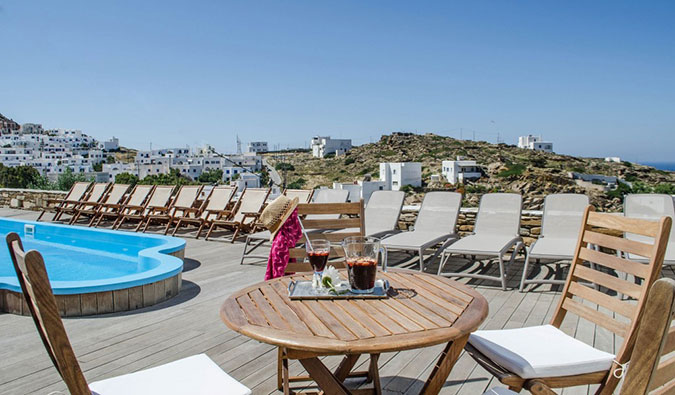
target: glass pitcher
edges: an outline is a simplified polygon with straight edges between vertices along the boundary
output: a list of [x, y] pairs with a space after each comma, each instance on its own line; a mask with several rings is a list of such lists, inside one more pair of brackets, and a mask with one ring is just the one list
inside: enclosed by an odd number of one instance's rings
[[342, 245], [345, 252], [345, 257], [348, 269], [348, 274], [351, 291], [355, 293], [372, 293], [374, 289], [377, 271], [378, 257], [382, 262], [382, 270], [386, 272], [387, 253], [386, 248], [382, 246], [379, 239], [370, 237], [356, 236], [344, 238]]

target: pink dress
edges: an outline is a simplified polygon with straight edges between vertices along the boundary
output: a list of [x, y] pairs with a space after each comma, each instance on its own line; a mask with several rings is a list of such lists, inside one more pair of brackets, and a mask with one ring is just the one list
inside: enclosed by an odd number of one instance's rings
[[284, 275], [286, 267], [289, 261], [289, 250], [295, 246], [297, 242], [302, 236], [302, 232], [296, 208], [277, 233], [273, 241], [268, 260], [267, 269], [265, 276], [265, 280], [281, 277]]

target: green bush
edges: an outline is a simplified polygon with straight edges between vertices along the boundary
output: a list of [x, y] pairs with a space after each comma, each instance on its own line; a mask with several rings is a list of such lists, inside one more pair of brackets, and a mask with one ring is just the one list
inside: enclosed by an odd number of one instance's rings
[[197, 181], [201, 183], [214, 184], [222, 181], [223, 175], [223, 169], [211, 169], [201, 173], [197, 180]]
[[654, 193], [675, 195], [675, 184], [671, 183], [663, 183], [656, 185], [654, 188]]
[[138, 183], [139, 179], [136, 175], [130, 173], [124, 172], [126, 173], [121, 173], [116, 175], [115, 178], [115, 183], [124, 184], [129, 184], [133, 187], [134, 186]]
[[290, 189], [302, 189], [305, 184], [306, 184], [306, 180], [302, 178], [299, 178], [295, 180], [295, 181], [288, 184], [287, 183], [287, 188]]
[[296, 169], [295, 168], [292, 164], [283, 162], [281, 162], [275, 165], [275, 169], [281, 171], [293, 171]]
[[616, 198], [623, 199], [624, 196], [632, 192], [631, 188], [627, 185], [622, 183], [619, 183], [616, 189], [608, 191], [607, 191], [606, 195], [610, 198]]
[[355, 158], [351, 157], [347, 157], [344, 162], [344, 165], [348, 165], [354, 163], [356, 161]]
[[67, 167], [64, 173], [59, 175], [55, 184], [56, 189], [65, 191], [70, 190], [74, 183], [79, 182], [90, 182], [94, 180], [90, 177], [87, 177], [83, 174], [79, 174], [74, 173], [70, 167]]
[[177, 169], [170, 169], [169, 174], [159, 174], [146, 176], [145, 178], [140, 181], [140, 184], [145, 185], [178, 185], [176, 186], [196, 184], [193, 180], [180, 174], [180, 171]]
[[502, 171], [497, 174], [498, 177], [505, 178], [518, 176], [522, 174], [526, 168], [526, 166], [519, 164], [515, 163], [517, 164], [509, 164], [507, 165], [507, 169]]
[[8, 167], [0, 164], [0, 186], [7, 188], [27, 188], [31, 185], [37, 185], [41, 180], [41, 176], [38, 170], [30, 166], [26, 166]]

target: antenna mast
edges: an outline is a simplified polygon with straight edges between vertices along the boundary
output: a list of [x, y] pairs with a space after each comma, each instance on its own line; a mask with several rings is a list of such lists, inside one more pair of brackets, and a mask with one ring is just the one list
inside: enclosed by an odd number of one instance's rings
[[242, 154], [241, 143], [241, 141], [237, 134], [236, 138], [237, 148], [237, 154]]

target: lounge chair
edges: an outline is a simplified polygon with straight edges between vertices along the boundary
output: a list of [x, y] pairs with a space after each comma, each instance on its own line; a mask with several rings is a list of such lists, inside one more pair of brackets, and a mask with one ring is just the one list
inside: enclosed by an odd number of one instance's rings
[[147, 204], [148, 200], [154, 189], [154, 186], [150, 185], [136, 185], [122, 206], [104, 204], [104, 209], [99, 212], [100, 217], [96, 224], [97, 227], [103, 218], [115, 218], [112, 228], [114, 229], [118, 229], [126, 215], [142, 214]]
[[84, 200], [74, 208], [74, 214], [68, 224], [74, 224], [78, 220], [80, 216], [85, 215], [93, 216], [100, 204], [106, 197], [111, 185], [110, 183], [95, 183], [92, 187]]
[[311, 202], [313, 194], [314, 194], [314, 190], [294, 189], [286, 189], [283, 194], [292, 199], [297, 197], [300, 203], [307, 203]]
[[129, 184], [113, 184], [111, 188], [106, 196], [104, 201], [98, 205], [92, 214], [91, 219], [88, 225], [91, 227], [95, 222], [96, 227], [106, 215], [110, 214], [109, 216], [117, 218], [118, 215], [124, 201], [125, 196], [130, 186]]
[[[298, 197], [300, 203], [311, 203], [313, 198], [315, 203], [343, 203], [347, 201], [349, 193], [347, 190], [319, 189], [315, 194], [313, 189], [308, 197], [306, 193], [303, 200], [296, 191], [306, 191], [304, 190], [287, 190], [284, 192], [289, 198]], [[247, 235], [241, 257], [240, 264], [243, 264], [245, 259], [266, 259], [269, 257], [261, 255], [251, 255], [252, 252], [270, 240], [271, 235], [269, 231], [264, 230]], [[338, 219], [340, 214], [332, 215], [323, 214], [321, 215], [310, 215], [308, 219]]]
[[46, 206], [38, 217], [36, 221], [39, 221], [46, 212], [53, 212], [54, 214], [52, 221], [56, 221], [65, 213], [72, 213], [75, 208], [82, 200], [91, 185], [91, 182], [75, 182], [64, 198], [60, 200], [56, 199], [48, 199]]
[[[625, 379], [621, 386], [620, 395], [646, 395], [651, 392], [661, 394], [672, 394], [675, 389], [675, 375], [671, 368], [675, 362], [673, 355], [668, 355], [675, 351], [675, 332], [672, 328], [672, 318], [675, 311], [675, 281], [668, 278], [663, 278], [656, 281], [650, 290], [643, 315], [641, 319], [629, 365], [623, 373]], [[553, 391], [542, 383], [533, 383], [528, 390], [534, 394], [556, 395]], [[482, 395], [517, 395], [517, 393], [505, 388], [493, 388]]]
[[160, 220], [166, 217], [170, 207], [173, 194], [175, 190], [175, 186], [159, 185], [158, 184], [149, 199], [147, 206], [140, 219], [136, 231], [138, 231], [143, 225], [143, 232], [146, 231], [151, 219], [162, 221]]
[[[166, 207], [167, 203], [170, 198], [173, 186], [143, 186], [144, 188], [140, 189], [138, 185], [136, 189], [141, 193], [147, 190], [147, 188], [151, 188], [142, 203], [137, 205], [130, 202], [126, 203], [124, 208], [114, 226], [114, 229], [118, 229], [128, 220], [134, 220], [138, 222], [135, 232], [136, 231], [140, 230], [146, 215], [149, 207]], [[158, 189], [160, 189], [159, 193], [156, 193]]]
[[249, 389], [225, 373], [209, 358], [204, 354], [196, 355], [153, 368], [88, 384], [72, 348], [59, 313], [42, 256], [38, 251], [24, 251], [20, 238], [16, 233], [9, 233], [6, 238], [13, 264], [24, 296], [43, 344], [53, 363], [71, 394], [82, 395], [94, 393], [99, 395], [124, 394], [201, 394], [226, 393], [236, 395], [251, 394]]
[[[624, 216], [631, 218], [638, 218], [652, 220], [656, 220], [663, 216], [667, 216], [675, 220], [675, 203], [671, 195], [661, 194], [629, 194], [625, 196], [624, 205]], [[664, 265], [675, 265], [675, 232], [671, 232], [664, 260]], [[635, 234], [626, 233], [625, 237], [630, 240], [645, 242], [650, 242], [651, 238]], [[633, 254], [629, 254], [628, 259], [645, 262], [646, 258], [638, 256]]]
[[[582, 385], [600, 384], [599, 394], [612, 394], [619, 381], [614, 374], [617, 368], [626, 363], [631, 355], [640, 319], [643, 315], [646, 298], [654, 282], [659, 277], [669, 232], [672, 224], [671, 218], [663, 217], [659, 222], [627, 218], [604, 213], [595, 213], [591, 205], [585, 211], [572, 263], [556, 309], [549, 325], [500, 330], [481, 330], [471, 334], [465, 349], [479, 364], [511, 389], [517, 392], [538, 382], [553, 389]], [[590, 346], [562, 331], [563, 322], [567, 315], [573, 316], [574, 326], [595, 325], [595, 335], [614, 340], [611, 346], [618, 350], [616, 355]], [[619, 249], [649, 257], [649, 263], [645, 264], [617, 257], [601, 251], [606, 248]], [[618, 231], [625, 231], [655, 238], [654, 242], [649, 244], [614, 236]], [[638, 281], [622, 280], [620, 273], [632, 274]], [[589, 243], [603, 248], [598, 250], [587, 248]], [[608, 273], [607, 269], [615, 271], [618, 276]]]
[[162, 223], [166, 222], [164, 234], [168, 233], [170, 227], [177, 216], [184, 215], [187, 211], [198, 210], [195, 205], [203, 187], [202, 185], [182, 185], [179, 189], [175, 197], [169, 206], [148, 206], [148, 212], [144, 218], [145, 224], [142, 232], [146, 232], [151, 222]]
[[237, 186], [214, 186], [211, 190], [199, 209], [196, 211], [187, 209], [183, 216], [177, 217], [176, 226], [171, 234], [174, 235], [181, 225], [189, 224], [193, 224], [199, 227], [195, 238], [199, 238], [202, 230], [205, 225], [210, 224], [210, 220], [215, 218], [228, 208], [237, 189]]
[[[431, 260], [431, 261], [449, 245], [458, 239], [455, 229], [462, 200], [462, 194], [454, 192], [429, 192], [425, 196], [418, 214], [413, 231], [399, 233], [382, 239], [382, 244], [389, 250], [415, 251], [419, 256], [420, 271], [424, 271], [424, 252], [429, 248], [441, 243]], [[368, 219], [368, 215], [366, 210], [366, 222]]]
[[[382, 238], [400, 232], [397, 228], [399, 218], [405, 196], [405, 192], [401, 191], [374, 191], [369, 199], [365, 209], [365, 235], [371, 237]], [[338, 232], [353, 232], [355, 229], [345, 229]]]
[[581, 226], [584, 211], [589, 203], [588, 196], [579, 194], [552, 194], [545, 197], [541, 231], [539, 238], [527, 250], [519, 291], [522, 293], [526, 284], [564, 284], [565, 280], [547, 279], [527, 279], [528, 268], [533, 258], [538, 265], [542, 259], [555, 262], [572, 261]]
[[204, 240], [207, 240], [213, 231], [218, 227], [224, 227], [234, 231], [230, 242], [234, 242], [240, 232], [253, 232], [257, 227], [257, 221], [265, 206], [266, 201], [271, 191], [269, 188], [246, 188], [241, 194], [238, 200], [234, 211], [224, 211], [220, 217], [210, 221], [210, 226]]
[[[504, 255], [513, 248], [509, 264], [513, 263], [518, 250], [522, 248], [522, 239], [519, 235], [522, 199], [520, 194], [506, 193], [490, 193], [482, 196], [480, 203], [473, 234], [457, 241], [443, 251], [441, 257], [438, 274], [450, 277], [466, 277], [497, 281], [501, 281], [502, 289], [506, 291], [506, 268], [504, 264]], [[497, 257], [500, 271], [500, 276], [495, 276], [473, 273], [442, 273], [442, 269], [450, 257], [457, 254], [470, 256], [473, 262], [477, 256], [484, 257]]]

